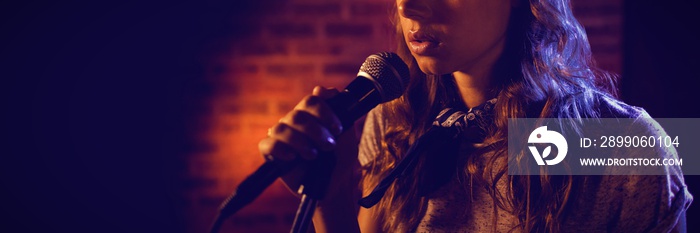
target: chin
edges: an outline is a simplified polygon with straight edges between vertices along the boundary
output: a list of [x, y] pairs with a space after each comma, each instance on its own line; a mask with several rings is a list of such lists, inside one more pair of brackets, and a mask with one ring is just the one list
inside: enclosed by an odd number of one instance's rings
[[417, 60], [418, 65], [421, 71], [427, 75], [443, 75], [452, 73], [454, 70], [447, 67], [443, 64], [432, 59], [419, 59], [421, 60]]

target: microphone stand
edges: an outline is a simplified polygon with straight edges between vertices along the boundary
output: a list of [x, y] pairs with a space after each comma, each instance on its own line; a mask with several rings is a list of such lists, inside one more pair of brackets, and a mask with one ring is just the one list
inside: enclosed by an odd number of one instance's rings
[[336, 160], [336, 155], [332, 152], [321, 152], [316, 160], [312, 161], [310, 169], [306, 171], [302, 180], [302, 183], [297, 192], [302, 195], [301, 201], [298, 208], [291, 231], [291, 233], [307, 233], [318, 201], [324, 199], [328, 185], [329, 185]]
[[[295, 233], [307, 233], [318, 201], [324, 198], [336, 161], [336, 155], [332, 152], [320, 152], [316, 160], [310, 161], [309, 168], [303, 175], [301, 184], [297, 192], [302, 195], [301, 201], [295, 217], [294, 223], [290, 232]], [[298, 158], [288, 162], [279, 162], [269, 161], [264, 164], [262, 169], [251, 175], [252, 179], [248, 179], [239, 185], [237, 192], [226, 200], [223, 205], [210, 230], [211, 233], [218, 233], [223, 224], [225, 217], [231, 215], [251, 202], [268, 186], [280, 176], [286, 173], [298, 164], [301, 163], [301, 159]], [[266, 168], [268, 167], [276, 167], [277, 169]]]

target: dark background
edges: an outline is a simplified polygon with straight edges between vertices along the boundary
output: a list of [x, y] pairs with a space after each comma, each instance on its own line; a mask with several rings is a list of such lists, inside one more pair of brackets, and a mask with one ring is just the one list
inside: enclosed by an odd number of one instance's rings
[[[187, 156], [192, 123], [197, 117], [198, 106], [206, 102], [212, 88], [204, 80], [204, 67], [207, 55], [221, 48], [211, 42], [244, 33], [245, 28], [232, 27], [232, 22], [250, 20], [263, 7], [255, 1], [215, 1], [192, 1], [44, 2], [0, 3], [0, 132], [3, 136], [0, 153], [0, 232], [183, 232], [184, 219], [181, 213], [179, 176], [184, 168], [182, 156]], [[624, 67], [621, 87], [624, 101], [645, 108], [654, 117], [700, 117], [700, 109], [696, 106], [699, 44], [696, 7], [689, 1], [670, 1], [658, 2], [629, 0], [625, 2]], [[688, 213], [688, 225], [691, 230], [700, 228], [694, 220], [700, 217], [699, 208], [694, 205]], [[699, 176], [685, 176], [691, 192], [700, 193]]]
[[232, 21], [248, 19], [259, 8], [251, 1], [86, 1], [75, 2], [53, 1], [10, 3], [4, 0], [0, 7], [0, 55], [1, 98], [0, 122], [3, 141], [0, 156], [0, 232], [184, 232], [180, 192], [181, 176], [185, 167], [183, 158], [190, 149], [190, 124], [196, 120], [197, 112], [212, 90], [203, 79], [206, 54], [218, 47], [209, 45], [211, 41], [237, 35], [239, 29], [230, 26]]
[[[651, 116], [657, 118], [700, 118], [700, 110], [698, 104], [700, 89], [700, 75], [698, 71], [700, 48], [700, 36], [698, 24], [697, 2], [689, 1], [644, 1], [626, 0], [624, 16], [625, 27], [624, 32], [624, 44], [623, 75], [621, 83], [622, 99], [629, 104], [644, 107]], [[700, 230], [700, 205], [697, 200], [700, 196], [700, 176], [687, 176], [684, 177], [688, 188], [696, 199], [687, 212], [687, 224], [689, 233]], [[689, 143], [700, 143], [700, 131], [696, 138], [686, 139]], [[683, 156], [699, 156], [697, 153]]]

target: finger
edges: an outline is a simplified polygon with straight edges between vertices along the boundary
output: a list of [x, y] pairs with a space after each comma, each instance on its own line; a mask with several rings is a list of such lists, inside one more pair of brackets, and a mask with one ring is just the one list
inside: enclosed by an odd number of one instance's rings
[[[284, 123], [279, 123], [272, 128], [272, 132], [271, 137], [280, 142], [290, 147], [295, 152], [304, 159], [311, 160], [316, 158], [318, 152], [310, 138], [308, 136]], [[283, 148], [283, 145], [281, 149], [291, 149], [289, 148]], [[277, 141], [274, 145], [277, 146]]]
[[311, 142], [322, 151], [331, 151], [335, 146], [335, 141], [333, 136], [330, 131], [326, 128], [322, 126], [318, 119], [309, 113], [305, 111], [294, 110], [288, 114], [288, 116], [282, 119], [281, 122], [306, 135]]
[[275, 160], [279, 159], [280, 160], [289, 161], [295, 159], [296, 155], [293, 148], [278, 140], [272, 137], [268, 137], [260, 141], [258, 145], [260, 153], [266, 157], [266, 160], [271, 160], [267, 157], [270, 156]]
[[320, 98], [326, 99], [330, 98], [334, 96], [340, 92], [337, 89], [333, 88], [326, 88], [321, 86], [317, 86], [313, 88], [312, 95], [322, 97]]
[[326, 104], [324, 99], [318, 96], [311, 95], [306, 97], [293, 109], [298, 110], [305, 111], [309, 113], [318, 119], [319, 123], [330, 131], [334, 135], [339, 135], [342, 131], [342, 124], [331, 108]]

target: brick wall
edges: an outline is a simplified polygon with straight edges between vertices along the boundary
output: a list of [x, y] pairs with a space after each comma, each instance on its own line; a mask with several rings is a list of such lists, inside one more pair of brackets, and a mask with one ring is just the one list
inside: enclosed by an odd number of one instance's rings
[[604, 69], [618, 74], [622, 74], [623, 44], [623, 0], [572, 0], [574, 14], [582, 25], [583, 24], [586, 30], [592, 50], [599, 66]]
[[[353, 79], [361, 64], [368, 55], [376, 52], [390, 50], [392, 46], [389, 18], [390, 1], [310, 1], [271, 2], [263, 16], [249, 22], [244, 36], [230, 38], [229, 46], [218, 46], [229, 50], [211, 58], [208, 78], [215, 87], [215, 94], [209, 104], [210, 114], [203, 116], [204, 131], [197, 133], [200, 143], [207, 146], [188, 157], [188, 182], [192, 183], [185, 193], [186, 212], [190, 232], [202, 232], [209, 226], [217, 207], [235, 188], [242, 180], [263, 162], [257, 148], [258, 141], [265, 137], [267, 130], [317, 85], [341, 88]], [[233, 232], [288, 232], [299, 201], [281, 183], [275, 183], [254, 203], [233, 217], [224, 228]]]
[[[233, 24], [241, 33], [214, 43], [215, 48], [224, 49], [208, 58], [207, 81], [214, 89], [214, 95], [204, 108], [206, 113], [200, 117], [202, 127], [195, 132], [193, 140], [197, 146], [185, 161], [187, 165], [183, 195], [183, 206], [189, 232], [205, 232], [212, 220], [218, 206], [235, 188], [242, 180], [263, 162], [257, 150], [257, 142], [265, 137], [266, 131], [316, 85], [321, 85], [342, 88], [353, 79], [361, 63], [369, 54], [394, 49], [392, 29], [389, 23], [389, 13], [393, 2], [386, 0], [367, 0], [361, 1], [339, 0], [302, 0], [276, 1], [266, 0], [265, 12], [257, 17]], [[575, 13], [586, 27], [595, 55], [601, 66], [617, 73], [621, 72], [621, 18], [622, 0], [575, 1]], [[231, 218], [224, 227], [224, 232], [287, 232], [290, 227], [298, 201], [282, 184], [276, 182], [254, 203]]]

